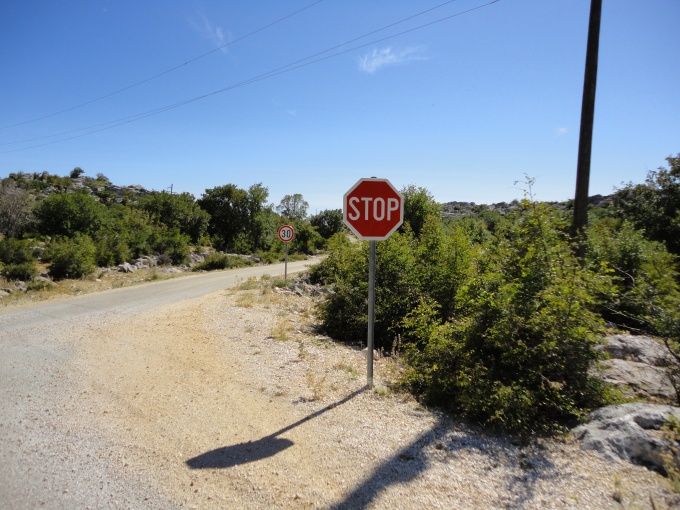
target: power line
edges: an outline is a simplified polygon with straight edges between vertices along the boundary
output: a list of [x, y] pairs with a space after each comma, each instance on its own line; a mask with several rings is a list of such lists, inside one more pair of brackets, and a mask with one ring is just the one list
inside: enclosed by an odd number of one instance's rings
[[[272, 73], [280, 74], [279, 71], [294, 66], [303, 62], [338, 49], [370, 36], [411, 20], [417, 17], [421, 16], [455, 2], [456, 0], [447, 0], [445, 2], [392, 23], [324, 50], [303, 58], [263, 74], [239, 83], [235, 84], [233, 88], [239, 87], [253, 80], [258, 81], [265, 78], [262, 77]], [[113, 124], [124, 123], [129, 120], [137, 120], [136, 117], [145, 118], [148, 114], [159, 113], [167, 107], [161, 107], [158, 111], [155, 110], [118, 119], [59, 133], [10, 142], [0, 142], [0, 145], [11, 145], [30, 142], [68, 135]], [[176, 103], [176, 107], [183, 106], [184, 102]], [[230, 87], [219, 90], [222, 92], [230, 89]], [[93, 132], [98, 132], [102, 130], [99, 129]], [[354, 48], [348, 51], [352, 51], [358, 48]], [[74, 139], [71, 137], [64, 140]], [[380, 40], [371, 43], [380, 42]]]
[[457, 0], [449, 0], [443, 4], [414, 15], [341, 44], [259, 75], [211, 92], [152, 110], [116, 120], [64, 133], [42, 137], [42, 139], [90, 129], [94, 130], [77, 135], [41, 144], [0, 152], [1, 154], [21, 151], [67, 141], [103, 131], [162, 113], [225, 92], [267, 79], [355, 51], [359, 49], [416, 31], [469, 13], [491, 5], [501, 0], [492, 0], [486, 3], [400, 32], [323, 57], [312, 60], [313, 58], [369, 36], [419, 16], [439, 7], [455, 2]]
[[53, 117], [85, 106], [118, 94], [153, 80], [179, 69], [216, 52], [265, 30], [302, 12], [322, 2], [324, 0], [318, 0], [304, 7], [258, 29], [245, 35], [191, 59], [185, 62], [142, 80], [114, 91], [72, 107], [39, 117], [10, 125], [0, 127], [0, 129], [6, 129], [31, 123]]

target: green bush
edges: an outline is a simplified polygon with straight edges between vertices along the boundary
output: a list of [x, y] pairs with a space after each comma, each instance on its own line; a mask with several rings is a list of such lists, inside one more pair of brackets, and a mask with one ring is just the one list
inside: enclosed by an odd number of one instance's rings
[[71, 238], [59, 238], [50, 245], [46, 253], [46, 257], [49, 262], [49, 271], [51, 276], [56, 279], [71, 278], [79, 278], [88, 275], [94, 271], [96, 267], [95, 262], [96, 248], [92, 239], [88, 236], [78, 234]]
[[647, 240], [642, 231], [636, 229], [631, 223], [610, 218], [602, 218], [589, 229], [588, 264], [594, 270], [599, 271], [610, 278], [613, 284], [607, 293], [600, 296], [600, 311], [605, 319], [616, 324], [620, 327], [640, 332], [673, 337], [672, 322], [680, 323], [680, 287], [678, 283], [677, 258], [668, 252], [663, 243]]
[[190, 249], [188, 236], [179, 232], [179, 230], [158, 230], [152, 235], [151, 244], [155, 252], [169, 256], [173, 264], [177, 265], [186, 264], [189, 259]]
[[0, 265], [2, 268], [1, 273], [7, 280], [15, 280], [28, 281], [38, 274], [38, 270], [33, 257], [32, 249], [28, 240], [21, 240], [13, 238], [0, 239]]
[[604, 323], [592, 312], [595, 294], [604, 292], [603, 283], [596, 275], [580, 267], [564, 234], [567, 225], [546, 207], [525, 203], [526, 211], [502, 236], [498, 236], [477, 256], [475, 272], [459, 291], [457, 313], [446, 320], [440, 320], [439, 303], [426, 298], [404, 319], [406, 359], [410, 365], [408, 381], [413, 389], [429, 401], [446, 407], [475, 421], [521, 434], [545, 433], [560, 429], [606, 401], [607, 396], [603, 384], [589, 375], [589, 369], [599, 356], [594, 346]]
[[96, 244], [96, 252], [95, 256], [96, 264], [101, 267], [108, 267], [121, 264], [130, 258], [131, 252], [126, 242], [117, 235], [105, 235], [97, 239]]
[[632, 222], [640, 229], [644, 231], [647, 238], [664, 243], [670, 252], [676, 255], [680, 255], [680, 154], [675, 157], [667, 157], [668, 168], [661, 167], [654, 171], [648, 172], [645, 184], [634, 185], [630, 183], [616, 193], [614, 197], [614, 213]]
[[36, 276], [37, 276], [38, 272], [35, 262], [32, 261], [28, 262], [5, 264], [0, 273], [8, 280], [17, 281], [29, 281]]
[[[447, 408], [474, 421], [525, 435], [560, 430], [609, 398], [603, 384], [589, 375], [589, 370], [600, 357], [594, 347], [604, 323], [594, 312], [597, 297], [609, 293], [609, 278], [580, 265], [574, 256], [565, 219], [552, 208], [526, 201], [516, 217], [494, 222], [493, 229], [473, 233], [463, 221], [446, 226], [435, 213], [421, 218], [417, 237], [408, 226], [377, 245], [375, 345], [389, 348], [392, 338], [401, 334], [402, 351], [408, 367], [406, 382], [424, 400]], [[325, 331], [338, 339], [359, 340], [366, 337], [367, 321], [368, 243], [351, 243], [346, 236], [331, 237], [329, 257], [311, 270], [312, 281], [333, 284], [335, 291], [316, 310]]]
[[4, 262], [6, 264], [21, 264], [33, 262], [33, 255], [29, 240], [21, 240], [14, 238], [8, 238], [0, 240], [0, 262]]
[[74, 193], [55, 193], [40, 201], [34, 211], [36, 222], [36, 227], [39, 233], [49, 236], [64, 236], [71, 237], [77, 233], [90, 235], [94, 235], [102, 226], [105, 222], [108, 214], [106, 207], [84, 192]]
[[[366, 338], [367, 324], [368, 272], [369, 242], [351, 243], [335, 235], [329, 242], [339, 251], [330, 253], [328, 258], [321, 263], [321, 268], [313, 270], [312, 277], [313, 281], [330, 280], [335, 283], [335, 292], [319, 305], [318, 316], [328, 334], [336, 338], [353, 341]], [[395, 328], [401, 320], [416, 304], [419, 293], [417, 263], [410, 234], [395, 233], [388, 240], [377, 243], [376, 258], [375, 295], [375, 322], [374, 339], [377, 348], [384, 347], [391, 348], [391, 342], [397, 332]]]

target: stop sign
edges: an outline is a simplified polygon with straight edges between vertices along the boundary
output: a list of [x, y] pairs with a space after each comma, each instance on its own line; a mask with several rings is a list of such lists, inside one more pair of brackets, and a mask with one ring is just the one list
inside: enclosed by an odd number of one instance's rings
[[403, 223], [403, 198], [400, 194], [387, 179], [366, 178], [360, 180], [344, 195], [343, 204], [343, 221], [360, 239], [369, 240], [385, 240]]

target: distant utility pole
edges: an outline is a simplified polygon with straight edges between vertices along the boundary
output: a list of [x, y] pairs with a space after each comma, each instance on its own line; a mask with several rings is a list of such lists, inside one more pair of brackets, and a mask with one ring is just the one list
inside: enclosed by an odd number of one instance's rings
[[587, 47], [584, 82], [577, 167], [577, 173], [572, 232], [578, 244], [577, 255], [583, 265], [585, 259], [586, 246], [585, 241], [585, 231], [588, 221], [587, 213], [593, 132], [598, 60], [600, 23], [601, 19], [602, 0], [591, 0], [591, 4]]
[[169, 188], [171, 196], [173, 193], [173, 184], [171, 184]]

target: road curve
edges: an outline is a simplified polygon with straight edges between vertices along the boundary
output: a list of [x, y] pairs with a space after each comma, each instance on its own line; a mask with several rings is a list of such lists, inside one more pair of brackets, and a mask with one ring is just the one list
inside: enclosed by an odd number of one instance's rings
[[[98, 430], [89, 426], [88, 396], [83, 394], [82, 381], [90, 367], [76, 363], [85, 344], [96, 345], [101, 325], [113, 322], [124, 325], [145, 312], [170, 306], [181, 309], [181, 304], [234, 286], [252, 277], [258, 278], [265, 274], [276, 276], [284, 273], [284, 264], [277, 264], [200, 274], [74, 297], [63, 300], [0, 309], [0, 508], [4, 510], [48, 508], [137, 508], [142, 500], [145, 508], [174, 508], [182, 506], [166, 496], [162, 490], [145, 486], [142, 480], [121, 475], [121, 469], [112, 467], [111, 451], [124, 458], [126, 453]], [[288, 263], [288, 274], [302, 271], [320, 259]], [[113, 371], [110, 377], [126, 377], [123, 365], [118, 372]]]
[[[23, 306], [0, 309], [0, 349], [3, 349], [4, 341], [9, 339], [11, 334], [28, 327], [45, 326], [86, 316], [110, 313], [124, 314], [132, 309], [138, 311], [179, 301], [200, 297], [224, 289], [232, 287], [250, 278], [258, 278], [264, 275], [277, 276], [284, 274], [284, 264], [277, 264], [198, 274], [160, 281], [151, 282], [136, 286], [109, 290], [97, 293], [83, 295], [56, 302], [41, 302]], [[288, 263], [288, 274], [297, 273], [318, 262], [319, 258]]]

